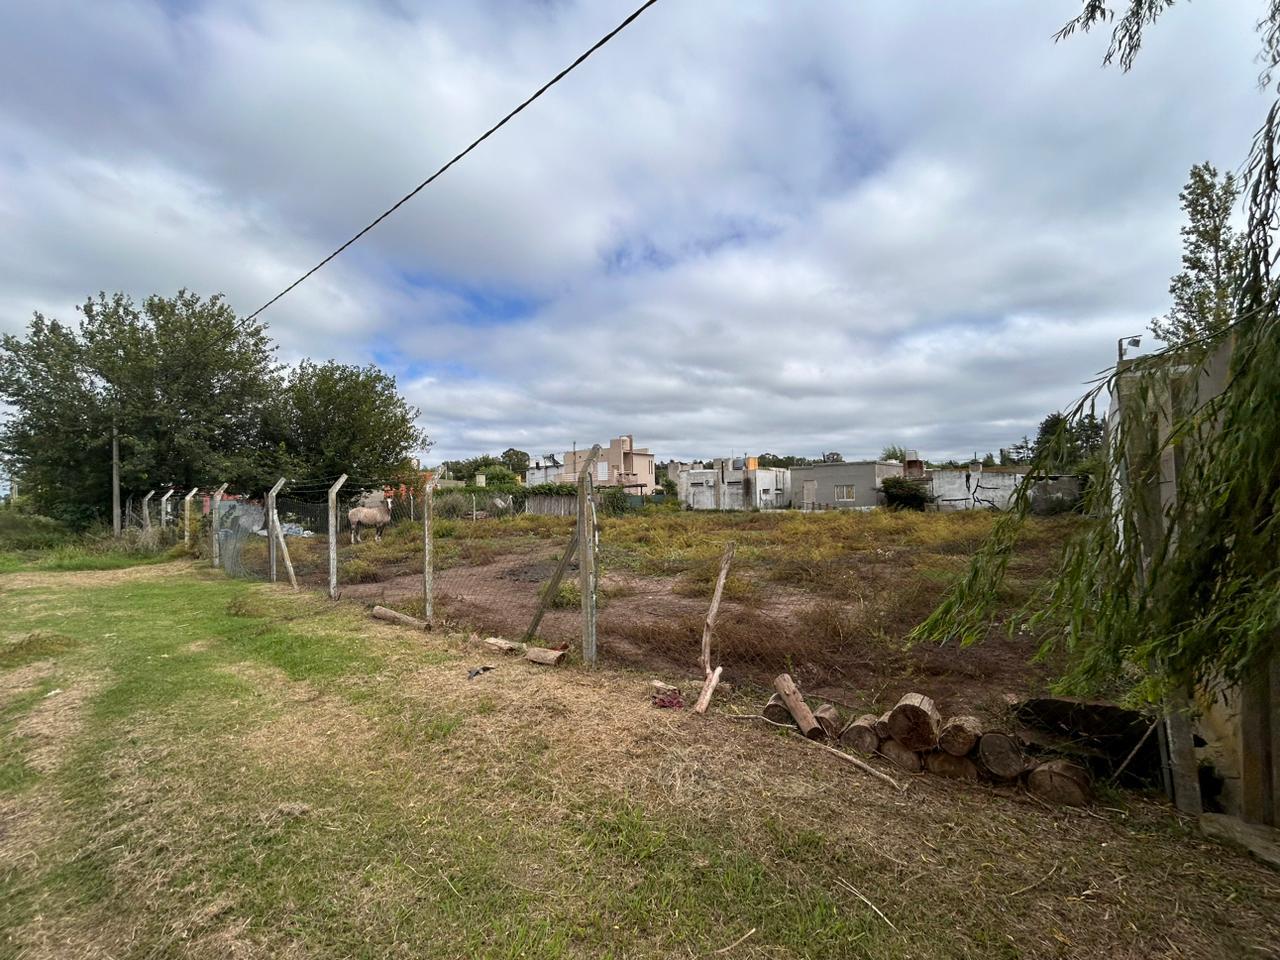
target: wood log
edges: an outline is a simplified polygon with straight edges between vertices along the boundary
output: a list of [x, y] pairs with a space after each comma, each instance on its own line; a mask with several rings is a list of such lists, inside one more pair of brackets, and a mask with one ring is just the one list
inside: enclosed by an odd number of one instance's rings
[[838, 739], [841, 725], [837, 709], [834, 705], [827, 703], [820, 706], [813, 711], [814, 716], [822, 728], [826, 738], [834, 741]]
[[904, 770], [914, 773], [920, 772], [922, 768], [921, 754], [904, 746], [896, 740], [888, 739], [881, 743], [879, 751], [890, 762]]
[[820, 739], [823, 735], [823, 729], [808, 706], [791, 676], [784, 673], [775, 678], [774, 685], [776, 690], [802, 734], [811, 739]]
[[881, 739], [876, 732], [876, 726], [877, 716], [868, 714], [858, 718], [845, 729], [841, 737], [841, 742], [846, 746], [860, 753], [868, 755], [873, 754], [879, 749]]
[[882, 740], [890, 739], [889, 720], [892, 711], [886, 711], [875, 721], [875, 730], [878, 736]]
[[708, 707], [721, 675], [723, 667], [717, 666], [713, 672], [707, 677], [694, 708], [694, 714], [704, 714]]
[[967, 756], [959, 756], [943, 751], [936, 751], [928, 754], [924, 757], [925, 768], [933, 774], [954, 779], [964, 779], [973, 780], [978, 778], [979, 774], [977, 765]]
[[489, 637], [482, 640], [483, 644], [497, 652], [505, 654], [522, 653], [525, 649], [524, 644], [510, 641], [499, 637]]
[[401, 613], [382, 606], [375, 606], [370, 613], [374, 618], [421, 630], [426, 629], [427, 625], [425, 621]]
[[1050, 802], [1074, 806], [1086, 806], [1092, 798], [1091, 777], [1085, 768], [1066, 760], [1058, 759], [1039, 764], [1028, 775], [1027, 788], [1035, 795]]
[[1006, 780], [1015, 779], [1024, 772], [1026, 764], [1024, 754], [1016, 741], [1006, 734], [998, 732], [988, 732], [980, 737], [977, 750], [977, 757], [983, 769], [996, 779]]
[[938, 746], [944, 751], [952, 756], [961, 757], [967, 756], [977, 744], [982, 732], [981, 722], [977, 718], [970, 716], [959, 716], [948, 719], [941, 728], [938, 737]]
[[675, 686], [656, 679], [652, 679], [649, 685], [651, 697], [675, 693], [680, 693], [679, 688]]
[[793, 724], [793, 719], [780, 694], [774, 693], [763, 707], [761, 713], [765, 718], [775, 723], [784, 724]]
[[554, 650], [537, 647], [527, 647], [524, 659], [536, 663], [544, 665], [557, 665], [567, 654], [568, 650]]
[[888, 723], [889, 735], [909, 750], [920, 751], [933, 749], [937, 744], [941, 717], [931, 698], [917, 693], [906, 693], [890, 712]]

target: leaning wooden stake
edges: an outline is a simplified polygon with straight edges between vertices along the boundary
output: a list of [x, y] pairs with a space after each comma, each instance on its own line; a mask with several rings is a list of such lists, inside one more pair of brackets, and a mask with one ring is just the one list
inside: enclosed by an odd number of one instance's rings
[[717, 666], [714, 671], [707, 678], [694, 708], [694, 714], [704, 714], [708, 707], [715, 689], [721, 677], [723, 667]]
[[727, 543], [721, 562], [718, 577], [711, 602], [704, 625], [702, 644], [701, 662], [705, 676], [710, 676], [712, 672], [711, 663], [711, 639], [729, 569], [734, 555], [735, 546], [732, 541]]
[[278, 545], [280, 554], [285, 566], [288, 577], [293, 590], [298, 591], [298, 586], [288, 549], [280, 524], [277, 517], [273, 517], [273, 523], [276, 542]]
[[578, 543], [578, 532], [575, 528], [551, 578], [544, 587], [538, 606], [523, 639], [527, 643], [533, 640], [541, 620], [559, 589], [560, 584], [577, 549]]
[[774, 686], [802, 733], [809, 739], [820, 739], [824, 734], [823, 729], [808, 706], [791, 676], [784, 673], [775, 678]]

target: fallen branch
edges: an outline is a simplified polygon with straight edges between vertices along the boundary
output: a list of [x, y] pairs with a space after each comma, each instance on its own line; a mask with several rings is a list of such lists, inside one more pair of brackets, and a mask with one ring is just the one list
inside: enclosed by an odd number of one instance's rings
[[837, 877], [835, 881], [853, 893], [868, 906], [896, 933], [900, 932], [896, 926], [890, 921], [880, 909], [847, 881], [842, 878]]
[[743, 943], [756, 932], [756, 928], [752, 928], [744, 935], [737, 940], [727, 946], [714, 951], [714, 955], [724, 954]]
[[708, 675], [694, 709], [695, 714], [704, 714], [708, 707], [715, 689], [719, 681], [723, 667], [717, 666], [713, 672]]
[[1009, 894], [1008, 897], [1013, 897], [1029, 891], [1049, 879], [1057, 871], [1057, 864], [1055, 864], [1046, 875], [1035, 881]]
[[[866, 763], [848, 754], [822, 743], [806, 738], [800, 737], [805, 742], [822, 749], [846, 761], [865, 773], [888, 784], [901, 792], [906, 789], [900, 783]], [[778, 723], [760, 715], [732, 714], [727, 714], [728, 718], [740, 720], [761, 720], [772, 726], [796, 733], [794, 725]]]
[[1161, 721], [1162, 717], [1157, 717], [1150, 725], [1144, 734], [1121, 764], [1109, 779], [1113, 783], [1117, 781], [1120, 776], [1137, 754], [1157, 727]]

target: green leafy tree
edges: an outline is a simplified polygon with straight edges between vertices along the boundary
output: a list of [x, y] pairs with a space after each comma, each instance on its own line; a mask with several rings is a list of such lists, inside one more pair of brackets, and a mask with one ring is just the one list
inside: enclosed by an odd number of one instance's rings
[[904, 462], [907, 458], [907, 451], [903, 446], [895, 444], [890, 444], [883, 448], [880, 455], [880, 460], [894, 460]]
[[503, 451], [499, 458], [503, 465], [507, 467], [514, 475], [523, 478], [529, 467], [530, 455], [526, 452], [513, 447]]
[[381, 479], [411, 472], [410, 455], [430, 445], [428, 437], [415, 425], [419, 412], [398, 393], [395, 377], [374, 366], [359, 367], [330, 361], [320, 364], [305, 360], [288, 374], [283, 392], [283, 407], [278, 416], [283, 422], [282, 449], [291, 475], [301, 477], [332, 477], [342, 473], [365, 479]]
[[1240, 192], [1233, 173], [1228, 172], [1220, 178], [1217, 170], [1207, 161], [1191, 168], [1190, 176], [1179, 197], [1188, 222], [1180, 229], [1183, 244], [1182, 270], [1171, 279], [1169, 290], [1173, 302], [1168, 314], [1151, 320], [1150, 329], [1156, 337], [1171, 345], [1186, 345], [1226, 326], [1233, 317], [1244, 240], [1232, 227], [1231, 216]]
[[274, 417], [272, 398], [278, 378], [271, 345], [262, 325], [239, 323], [233, 310], [219, 295], [205, 299], [184, 290], [172, 298], [150, 296], [139, 306], [124, 294], [101, 294], [80, 307], [80, 323], [69, 326], [36, 313], [24, 336], [5, 335], [0, 341], [0, 398], [12, 408], [0, 431], [0, 454], [20, 478], [36, 509], [77, 526], [107, 515], [110, 505], [110, 445], [113, 424], [120, 434], [122, 489], [158, 488], [170, 483], [184, 487], [224, 480], [240, 486], [261, 486], [278, 456], [264, 440], [262, 425]]
[[984, 467], [993, 467], [997, 465], [995, 455], [991, 452], [987, 452], [981, 462]]

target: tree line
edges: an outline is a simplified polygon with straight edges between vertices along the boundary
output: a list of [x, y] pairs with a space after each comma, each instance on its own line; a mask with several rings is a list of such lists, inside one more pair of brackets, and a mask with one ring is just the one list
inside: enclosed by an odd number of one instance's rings
[[289, 369], [280, 364], [264, 324], [241, 322], [221, 294], [206, 298], [182, 289], [174, 297], [148, 296], [140, 305], [124, 294], [98, 294], [77, 308], [77, 322], [66, 323], [35, 313], [24, 334], [0, 337], [0, 400], [10, 408], [0, 428], [0, 457], [23, 497], [36, 511], [79, 528], [109, 517], [113, 433], [119, 443], [121, 488], [128, 491], [228, 482], [233, 490], [262, 490], [279, 477], [324, 478], [346, 473], [366, 479], [407, 475], [414, 469], [410, 454], [430, 444], [416, 423], [419, 412], [398, 393], [395, 377], [375, 367], [305, 361]]

